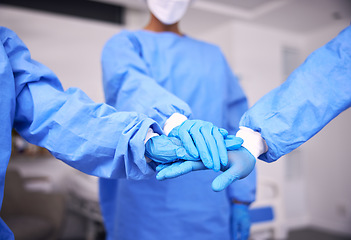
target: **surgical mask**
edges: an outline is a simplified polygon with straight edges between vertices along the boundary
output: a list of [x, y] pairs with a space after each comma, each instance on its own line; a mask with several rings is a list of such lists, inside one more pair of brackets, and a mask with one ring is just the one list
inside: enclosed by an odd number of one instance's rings
[[149, 9], [154, 16], [163, 23], [167, 25], [170, 25], [175, 23], [179, 21], [184, 15], [190, 4], [191, 0], [147, 0], [147, 4]]

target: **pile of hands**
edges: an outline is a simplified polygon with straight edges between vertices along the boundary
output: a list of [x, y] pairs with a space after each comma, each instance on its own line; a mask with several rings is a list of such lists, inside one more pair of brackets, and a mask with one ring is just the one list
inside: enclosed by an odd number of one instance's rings
[[214, 191], [221, 191], [234, 181], [244, 178], [251, 173], [255, 166], [256, 159], [246, 148], [242, 147], [243, 141], [242, 139], [233, 135], [228, 135], [228, 132], [224, 129], [216, 127], [212, 123], [200, 120], [186, 120], [180, 125], [172, 129], [172, 131], [167, 135], [154, 136], [147, 141], [145, 147], [145, 155], [155, 163], [157, 163], [156, 171], [158, 171], [156, 178], [159, 180], [163, 180], [177, 177], [188, 173], [194, 171], [211, 169], [215, 171], [222, 171], [223, 173], [216, 177], [211, 184]]

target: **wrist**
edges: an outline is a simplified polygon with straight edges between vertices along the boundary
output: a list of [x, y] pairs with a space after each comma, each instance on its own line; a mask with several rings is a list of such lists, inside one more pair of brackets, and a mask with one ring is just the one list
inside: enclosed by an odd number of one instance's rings
[[188, 119], [185, 115], [178, 113], [174, 113], [167, 119], [164, 125], [163, 130], [167, 137], [172, 130], [174, 128], [180, 125], [185, 121]]
[[265, 141], [262, 137], [260, 133], [253, 130], [249, 128], [241, 126], [239, 131], [237, 132], [236, 136], [242, 138], [244, 141], [242, 145], [244, 147], [256, 158], [257, 158], [262, 154], [268, 151], [268, 147]]
[[159, 134], [155, 133], [152, 128], [149, 128], [147, 132], [145, 138], [144, 143], [145, 145], [147, 141], [151, 138], [155, 136], [159, 136]]
[[[145, 141], [144, 139], [144, 144], [146, 144], [148, 140], [152, 138], [152, 137], [159, 136], [159, 134], [155, 133], [152, 128], [149, 128], [146, 134]], [[148, 157], [145, 155], [144, 154], [146, 162], [149, 163], [153, 161]]]

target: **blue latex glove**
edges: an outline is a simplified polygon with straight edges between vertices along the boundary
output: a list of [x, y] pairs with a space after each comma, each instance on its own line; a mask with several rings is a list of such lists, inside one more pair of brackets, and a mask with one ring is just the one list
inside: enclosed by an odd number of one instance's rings
[[[183, 146], [182, 142], [178, 138], [172, 137], [168, 137], [164, 135], [156, 136], [149, 139], [145, 145], [145, 155], [149, 158], [155, 162], [160, 163], [170, 163], [179, 160], [200, 161], [200, 158], [195, 158], [189, 155]], [[242, 139], [233, 135], [228, 135], [225, 141], [225, 145], [227, 150], [232, 150], [237, 149], [242, 146], [243, 141]]]
[[[234, 181], [241, 179], [249, 175], [254, 168], [256, 161], [255, 157], [244, 147], [240, 147], [239, 149], [232, 151], [228, 152], [229, 158], [229, 162], [227, 166], [222, 165], [221, 170], [223, 173], [216, 177], [212, 183], [212, 189], [215, 191], [221, 191]], [[209, 169], [200, 161], [180, 161], [169, 165], [165, 164], [160, 165], [155, 169], [160, 172], [156, 176], [157, 179], [160, 180], [168, 179], [177, 177], [193, 171], [204, 170]]]
[[206, 167], [214, 170], [219, 172], [221, 165], [226, 166], [228, 162], [227, 150], [225, 146], [224, 139], [229, 133], [224, 129], [219, 128], [213, 125], [212, 123], [200, 120], [185, 120], [181, 125], [176, 127], [172, 129], [168, 136], [172, 137], [176, 137], [180, 139], [183, 143], [184, 147], [192, 157], [196, 158], [200, 158]]
[[160, 136], [155, 136], [151, 138], [146, 142], [145, 147], [145, 155], [149, 158], [155, 162], [162, 163], [167, 163], [174, 162], [181, 159], [195, 161], [200, 160], [189, 155], [183, 146], [181, 140], [174, 137], [168, 137], [164, 135]]
[[234, 203], [231, 207], [231, 232], [232, 240], [247, 240], [249, 237], [250, 233], [250, 229], [251, 223], [249, 213], [249, 206], [245, 204]]

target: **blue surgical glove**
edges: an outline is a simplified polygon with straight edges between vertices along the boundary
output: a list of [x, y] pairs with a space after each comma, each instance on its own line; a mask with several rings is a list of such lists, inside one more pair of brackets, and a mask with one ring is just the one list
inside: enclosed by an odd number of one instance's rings
[[155, 136], [151, 138], [146, 142], [145, 147], [145, 155], [149, 158], [155, 162], [160, 163], [167, 163], [174, 162], [181, 159], [193, 161], [200, 160], [189, 155], [183, 146], [181, 140], [174, 137], [168, 137], [164, 135], [159, 136]]
[[[221, 191], [234, 181], [241, 179], [249, 175], [254, 168], [256, 162], [256, 158], [244, 147], [240, 147], [239, 149], [232, 151], [228, 151], [229, 158], [229, 162], [227, 166], [222, 166], [220, 170], [224, 172], [216, 177], [212, 183], [212, 189], [215, 191]], [[209, 169], [200, 161], [181, 161], [168, 165], [162, 164], [155, 169], [160, 172], [156, 176], [157, 179], [160, 180], [168, 179], [177, 177], [193, 171], [204, 170]]]
[[245, 204], [237, 203], [233, 203], [231, 207], [231, 232], [232, 240], [246, 240], [249, 238], [250, 232], [251, 223], [249, 213], [249, 205]]
[[185, 120], [181, 125], [176, 127], [172, 129], [168, 136], [172, 137], [176, 137], [180, 139], [183, 143], [184, 147], [192, 157], [196, 158], [200, 158], [206, 167], [214, 170], [215, 171], [219, 171], [221, 165], [226, 166], [228, 162], [227, 150], [225, 146], [224, 139], [229, 133], [224, 129], [219, 128], [213, 125], [212, 123], [200, 120]]

